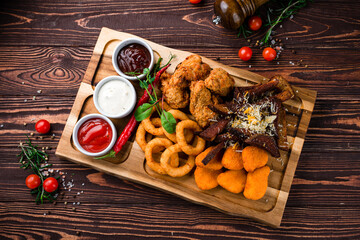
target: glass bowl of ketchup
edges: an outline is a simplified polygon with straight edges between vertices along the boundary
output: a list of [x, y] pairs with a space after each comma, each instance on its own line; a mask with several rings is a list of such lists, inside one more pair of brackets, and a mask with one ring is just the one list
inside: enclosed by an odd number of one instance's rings
[[120, 42], [115, 48], [112, 57], [112, 63], [114, 68], [119, 75], [129, 80], [135, 80], [144, 78], [143, 70], [148, 67], [151, 72], [154, 65], [154, 56], [153, 51], [149, 44], [145, 41], [141, 39], [137, 38], [130, 38]]
[[77, 149], [84, 154], [88, 156], [95, 157], [102, 156], [106, 154], [111, 150], [114, 145], [117, 138], [117, 132], [115, 127], [111, 120], [105, 116], [98, 114], [89, 114], [80, 119], [76, 124], [73, 130], [73, 141]]

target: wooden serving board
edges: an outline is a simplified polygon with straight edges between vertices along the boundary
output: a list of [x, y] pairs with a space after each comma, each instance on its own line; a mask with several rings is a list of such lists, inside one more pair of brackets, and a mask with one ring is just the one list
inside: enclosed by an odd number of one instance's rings
[[[77, 94], [75, 101], [56, 150], [56, 155], [67, 159], [76, 163], [84, 165], [115, 176], [149, 186], [178, 196], [195, 203], [207, 206], [231, 215], [249, 217], [265, 223], [274, 227], [279, 227], [283, 214], [294, 175], [303, 145], [306, 133], [314, 106], [316, 97], [315, 91], [294, 87], [297, 97], [284, 103], [287, 113], [287, 121], [288, 141], [293, 144], [290, 152], [281, 152], [281, 158], [270, 158], [268, 164], [272, 170], [269, 176], [269, 184], [266, 194], [262, 199], [255, 201], [246, 199], [242, 194], [233, 194], [219, 187], [208, 191], [201, 191], [196, 185], [192, 174], [179, 178], [174, 178], [157, 174], [146, 166], [144, 154], [139, 146], [132, 137], [115, 159], [96, 160], [81, 153], [75, 148], [72, 139], [72, 131], [77, 121], [82, 117], [88, 114], [97, 112], [92, 99], [95, 86], [102, 79], [108, 76], [117, 75], [112, 66], [111, 58], [113, 50], [118, 43], [124, 39], [137, 36], [112, 30], [104, 27], [100, 34], [88, 67]], [[203, 57], [204, 62], [208, 63], [212, 68], [219, 67], [223, 68], [233, 76], [238, 86], [245, 86], [260, 83], [268, 79], [257, 74], [244, 70], [227, 66]], [[168, 71], [172, 73], [177, 65], [192, 53], [169, 48], [147, 41], [154, 50], [156, 58], [162, 57], [166, 63], [171, 53], [177, 55]], [[122, 119], [112, 119], [120, 134], [122, 130], [128, 121], [129, 117]], [[139, 98], [143, 92], [135, 81], [133, 83]]]

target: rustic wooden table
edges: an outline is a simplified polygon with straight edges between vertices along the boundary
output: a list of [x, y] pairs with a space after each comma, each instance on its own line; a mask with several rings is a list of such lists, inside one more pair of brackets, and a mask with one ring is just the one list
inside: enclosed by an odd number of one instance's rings
[[[360, 3], [356, 1], [316, 1], [276, 29], [276, 37], [282, 40], [285, 49], [277, 61], [267, 62], [263, 60], [259, 49], [254, 50], [253, 60], [246, 63], [241, 61], [237, 55], [238, 48], [248, 44], [244, 38], [237, 38], [236, 34], [213, 24], [213, 0], [204, 0], [200, 5], [192, 5], [186, 0], [149, 1], [145, 0], [121, 1], [34, 1], [15, 0], [1, 3], [0, 20], [0, 149], [0, 239], [52, 239], [65, 238], [103, 239], [107, 238], [130, 239], [150, 237], [156, 239], [295, 239], [312, 238], [335, 239], [360, 239], [360, 137], [360, 66], [359, 40], [360, 32]], [[89, 61], [97, 38], [102, 26], [131, 33], [169, 47], [193, 52], [234, 67], [245, 68], [268, 77], [282, 73], [292, 84], [318, 91], [318, 96], [280, 229], [275, 229], [249, 219], [230, 216], [153, 189], [116, 178], [56, 157], [54, 153], [79, 86]], [[72, 191], [62, 190], [65, 194], [56, 204], [36, 205], [24, 183], [27, 172], [20, 169], [17, 158], [19, 141], [25, 141], [25, 135], [34, 132], [35, 122], [43, 117], [52, 123], [52, 132], [41, 140], [36, 132], [32, 138], [34, 143], [42, 147], [48, 146], [52, 168], [65, 173], [67, 183], [73, 181]]]

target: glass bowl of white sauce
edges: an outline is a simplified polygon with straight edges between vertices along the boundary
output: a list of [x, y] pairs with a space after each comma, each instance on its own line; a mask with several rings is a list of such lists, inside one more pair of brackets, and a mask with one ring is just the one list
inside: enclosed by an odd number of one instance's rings
[[135, 89], [131, 83], [126, 79], [122, 77], [118, 76], [110, 76], [103, 79], [96, 85], [93, 97], [94, 103], [97, 110], [102, 114], [110, 118], [122, 118], [130, 114], [133, 110], [136, 104], [136, 93]]

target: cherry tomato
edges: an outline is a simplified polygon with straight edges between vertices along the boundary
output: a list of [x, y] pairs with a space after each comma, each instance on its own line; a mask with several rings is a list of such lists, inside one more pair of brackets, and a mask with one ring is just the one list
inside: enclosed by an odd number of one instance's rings
[[197, 4], [201, 2], [201, 0], [189, 0], [189, 2], [193, 4]]
[[264, 49], [262, 54], [264, 59], [268, 61], [271, 61], [275, 59], [276, 57], [276, 52], [273, 48], [269, 47], [268, 47]]
[[239, 50], [238, 54], [241, 60], [242, 59], [243, 61], [247, 61], [251, 59], [252, 55], [252, 50], [248, 47], [243, 47]]
[[50, 193], [55, 191], [58, 187], [58, 182], [55, 178], [51, 177], [50, 177], [46, 179], [45, 179], [43, 183], [43, 187], [45, 191]]
[[250, 18], [248, 22], [248, 25], [251, 30], [256, 31], [260, 29], [262, 25], [262, 19], [258, 16], [254, 16], [250, 17]]
[[35, 189], [35, 188], [39, 187], [39, 186], [41, 182], [40, 178], [39, 176], [35, 174], [32, 174], [28, 176], [27, 177], [25, 181], [27, 187], [31, 189]]
[[50, 124], [47, 120], [43, 119], [42, 119], [38, 121], [35, 126], [36, 131], [42, 134], [45, 134], [49, 132], [50, 128]]

